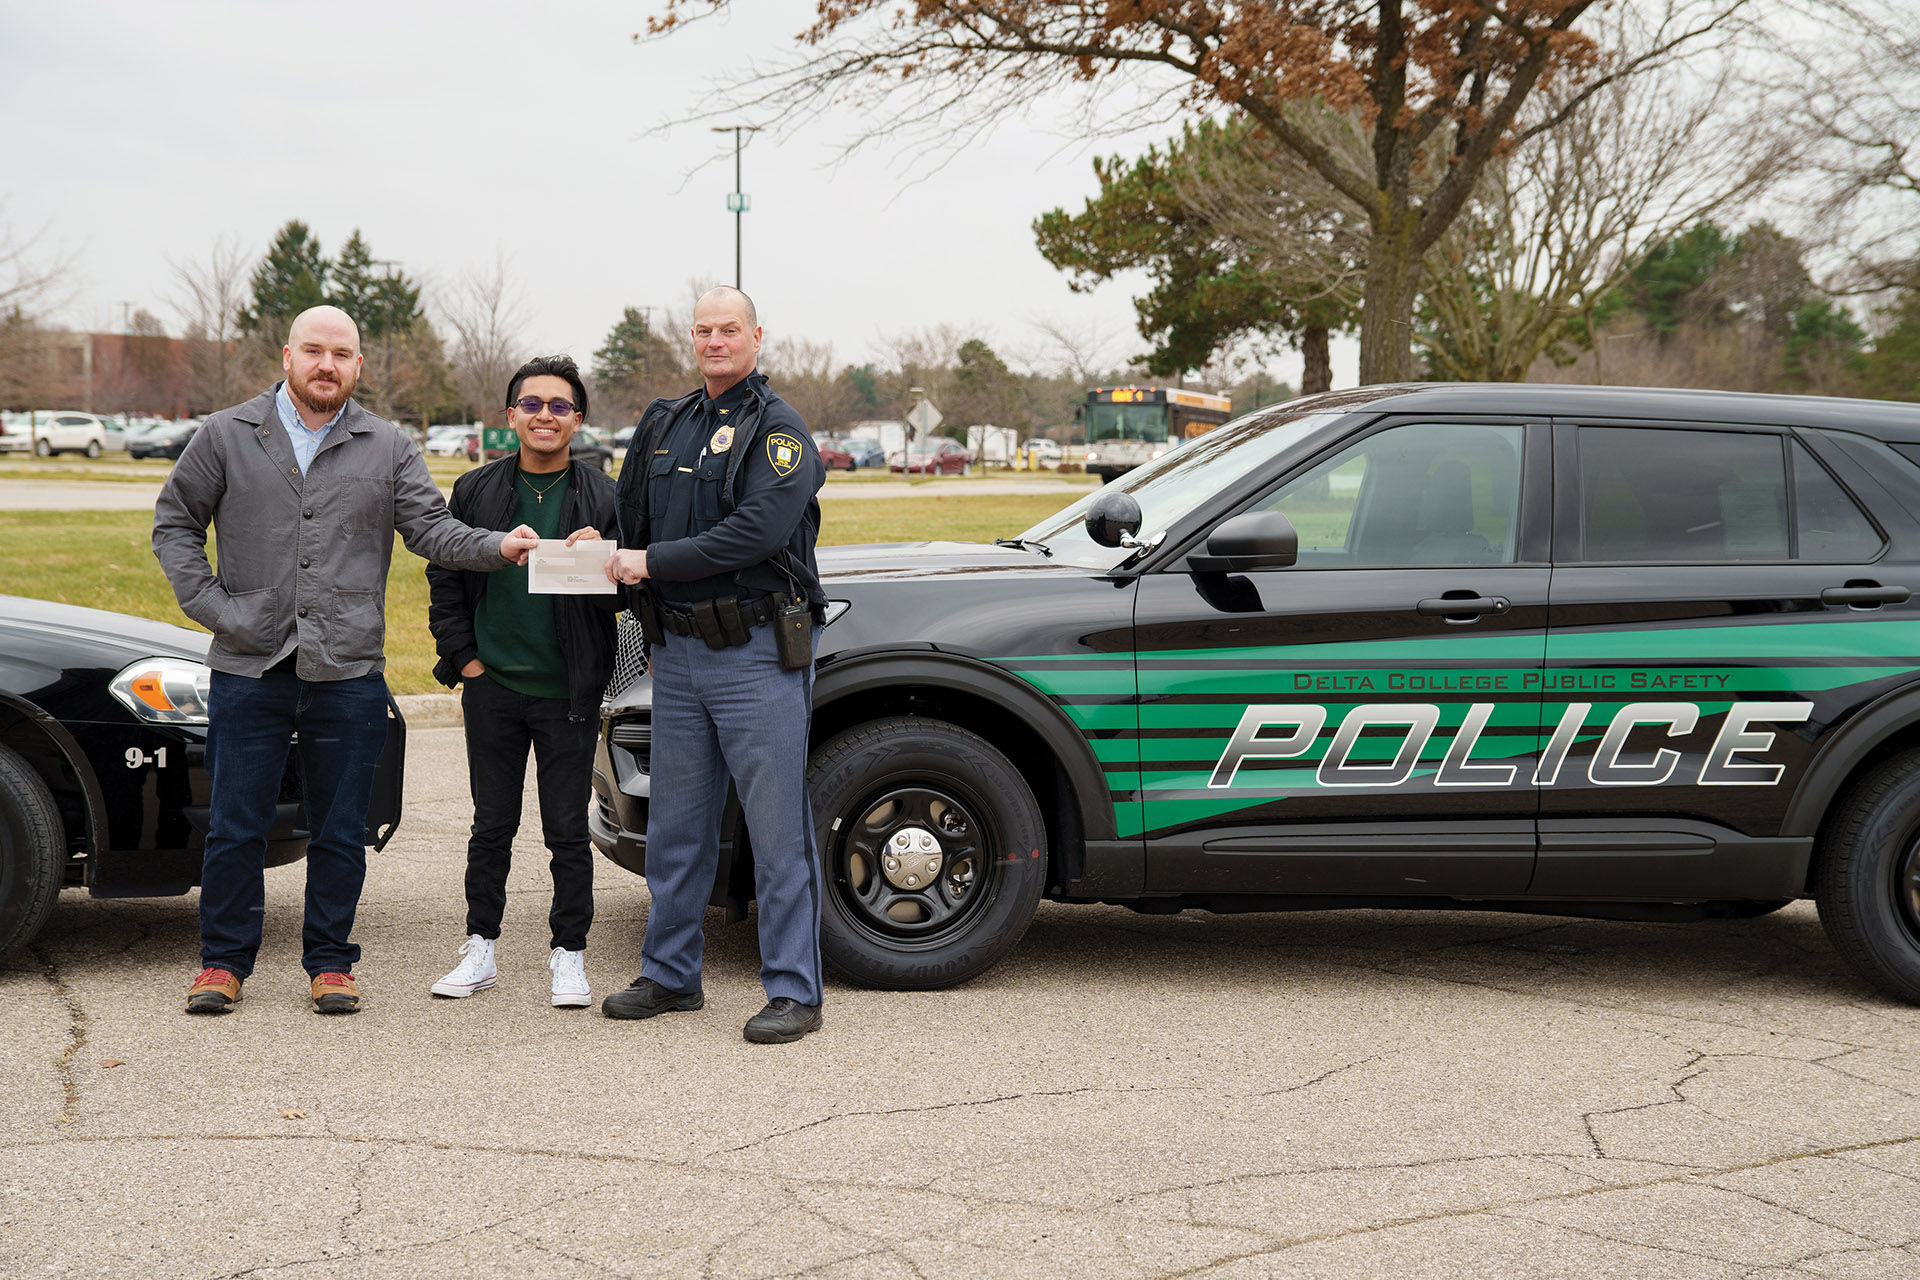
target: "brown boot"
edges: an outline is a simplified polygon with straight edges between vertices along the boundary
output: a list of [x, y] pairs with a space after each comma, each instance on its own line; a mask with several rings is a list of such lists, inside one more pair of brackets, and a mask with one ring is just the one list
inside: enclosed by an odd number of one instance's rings
[[321, 973], [311, 980], [311, 992], [316, 1012], [323, 1014], [351, 1014], [358, 1011], [360, 998], [353, 976], [345, 973]]
[[187, 994], [186, 1012], [190, 1014], [223, 1014], [229, 1012], [240, 997], [242, 980], [223, 968], [210, 967], [203, 970], [194, 981]]

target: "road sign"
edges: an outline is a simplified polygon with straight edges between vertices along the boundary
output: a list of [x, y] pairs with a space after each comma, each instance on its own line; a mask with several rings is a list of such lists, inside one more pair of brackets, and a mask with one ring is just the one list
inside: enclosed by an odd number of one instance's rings
[[511, 426], [486, 426], [482, 432], [482, 440], [483, 460], [488, 453], [510, 452], [519, 450], [519, 441], [517, 433]]
[[923, 437], [939, 426], [944, 416], [930, 400], [923, 399], [916, 402], [906, 414], [906, 422], [915, 429], [916, 434]]

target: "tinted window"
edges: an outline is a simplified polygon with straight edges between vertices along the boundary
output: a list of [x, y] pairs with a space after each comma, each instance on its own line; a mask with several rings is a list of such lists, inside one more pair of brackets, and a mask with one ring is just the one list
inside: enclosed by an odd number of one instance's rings
[[1798, 541], [1798, 559], [1832, 563], [1859, 563], [1877, 558], [1885, 542], [1861, 509], [1802, 444], [1793, 443], [1795, 524]]
[[1788, 558], [1786, 473], [1781, 438], [1777, 435], [1712, 431], [1588, 427], [1578, 433], [1586, 560], [1596, 561], [1657, 562], [1774, 561]]
[[1301, 567], [1360, 567], [1510, 563], [1514, 561], [1524, 428], [1517, 425], [1418, 424], [1391, 428], [1360, 441], [1287, 484], [1253, 509], [1276, 509], [1287, 515], [1298, 531]]

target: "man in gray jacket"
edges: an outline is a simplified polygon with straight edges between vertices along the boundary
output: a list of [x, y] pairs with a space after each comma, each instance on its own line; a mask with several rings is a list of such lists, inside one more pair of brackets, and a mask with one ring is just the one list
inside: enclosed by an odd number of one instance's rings
[[[538, 539], [524, 526], [506, 534], [467, 526], [451, 518], [418, 450], [405, 434], [351, 400], [362, 362], [357, 326], [337, 307], [316, 307], [295, 318], [282, 357], [287, 379], [259, 397], [210, 417], [176, 464], [156, 504], [153, 547], [185, 614], [213, 631], [207, 760], [212, 790], [201, 890], [202, 971], [188, 992], [189, 1013], [225, 1013], [253, 968], [262, 933], [265, 849], [292, 736], [298, 732], [302, 789], [309, 831], [303, 948], [314, 1006], [321, 1013], [356, 1013], [360, 997], [351, 973], [360, 949], [349, 940], [366, 869], [364, 828], [374, 770], [388, 730], [383, 644], [385, 584], [396, 530], [415, 554], [452, 568], [483, 571], [523, 562]], [[209, 526], [218, 539], [218, 573], [205, 554]]]

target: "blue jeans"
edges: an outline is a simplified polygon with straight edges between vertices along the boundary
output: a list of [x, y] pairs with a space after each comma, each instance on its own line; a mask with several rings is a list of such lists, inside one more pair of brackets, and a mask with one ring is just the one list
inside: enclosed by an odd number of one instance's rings
[[289, 660], [256, 678], [213, 672], [206, 757], [212, 791], [200, 900], [203, 966], [224, 968], [244, 979], [251, 974], [263, 934], [265, 850], [293, 733], [300, 734], [299, 762], [309, 838], [303, 933], [303, 966], [310, 977], [325, 972], [351, 972], [361, 950], [349, 940], [366, 871], [365, 822], [377, 762], [387, 734], [388, 687], [380, 673], [343, 681], [301, 681]]
[[680, 993], [700, 989], [704, 914], [714, 886], [722, 812], [731, 777], [740, 799], [754, 859], [763, 986], [769, 999], [785, 996], [811, 1006], [823, 1003], [819, 938], [821, 888], [806, 782], [813, 668], [791, 671], [779, 667], [773, 626], [759, 626], [746, 645], [713, 651], [697, 638], [670, 635], [650, 649], [653, 683], [650, 805], [647, 824], [646, 877], [652, 900], [643, 950], [642, 976]]

